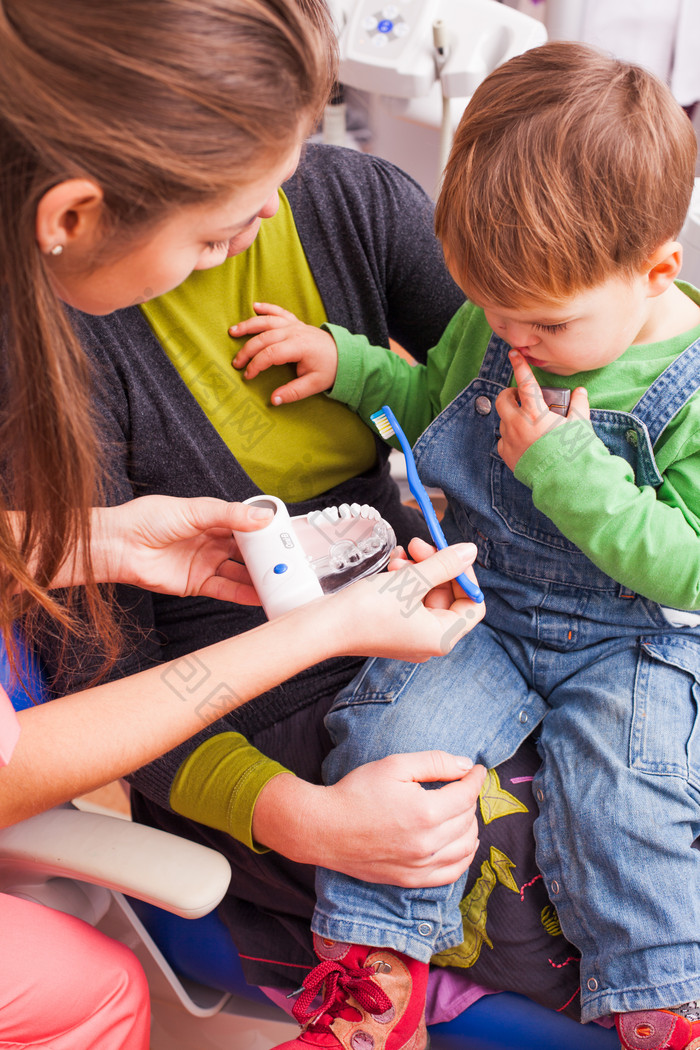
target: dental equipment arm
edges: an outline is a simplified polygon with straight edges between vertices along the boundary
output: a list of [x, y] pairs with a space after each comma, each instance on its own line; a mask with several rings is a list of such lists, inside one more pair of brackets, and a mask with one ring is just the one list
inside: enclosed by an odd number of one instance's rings
[[[546, 31], [541, 22], [492, 0], [397, 0], [382, 4], [382, 0], [360, 0], [352, 6], [335, 1], [334, 14], [339, 30], [340, 62], [338, 79], [341, 83], [373, 93], [408, 99], [427, 95], [439, 75], [444, 95], [449, 98], [468, 97], [489, 72], [508, 59], [546, 41]], [[439, 44], [434, 40], [433, 25], [441, 21]], [[436, 69], [436, 54], [442, 46], [444, 53], [440, 69]]]

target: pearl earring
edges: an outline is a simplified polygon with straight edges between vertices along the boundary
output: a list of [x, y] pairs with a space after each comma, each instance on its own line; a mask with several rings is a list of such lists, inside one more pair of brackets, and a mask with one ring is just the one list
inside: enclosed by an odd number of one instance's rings
[[53, 256], [60, 256], [63, 252], [63, 245], [59, 243], [53, 246], [50, 250], [50, 254]]

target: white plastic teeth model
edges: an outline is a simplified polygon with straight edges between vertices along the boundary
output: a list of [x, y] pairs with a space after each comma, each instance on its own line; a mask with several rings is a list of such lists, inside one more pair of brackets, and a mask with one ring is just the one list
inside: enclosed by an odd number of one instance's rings
[[375, 520], [381, 520], [381, 516], [377, 510], [369, 505], [365, 504], [361, 505], [354, 503], [350, 505], [344, 503], [339, 507], [328, 507], [321, 510], [315, 510], [310, 512], [306, 517], [307, 521], [311, 526], [324, 519], [330, 522], [335, 522], [341, 518], [360, 517], [364, 519]]
[[325, 521], [332, 523], [338, 520], [339, 516], [339, 512], [337, 507], [328, 507], [322, 510], [315, 510], [310, 512], [306, 517], [308, 524], [313, 525]]
[[259, 495], [245, 501], [271, 510], [275, 513], [268, 524], [252, 532], [233, 532], [267, 616], [271, 619], [316, 597], [339, 590], [358, 579], [379, 571], [386, 566], [396, 542], [392, 528], [373, 506], [355, 503], [315, 510], [306, 515], [290, 518], [286, 505], [275, 496]]

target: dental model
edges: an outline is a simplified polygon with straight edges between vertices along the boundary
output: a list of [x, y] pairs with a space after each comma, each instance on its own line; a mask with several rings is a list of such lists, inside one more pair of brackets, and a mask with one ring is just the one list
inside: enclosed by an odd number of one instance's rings
[[273, 496], [261, 495], [249, 498], [244, 503], [273, 511], [273, 518], [267, 525], [253, 532], [234, 531], [234, 536], [268, 619], [273, 619], [298, 606], [323, 595], [339, 590], [358, 579], [384, 569], [397, 540], [392, 529], [373, 507], [354, 503], [313, 511], [306, 515], [291, 517], [284, 502]]

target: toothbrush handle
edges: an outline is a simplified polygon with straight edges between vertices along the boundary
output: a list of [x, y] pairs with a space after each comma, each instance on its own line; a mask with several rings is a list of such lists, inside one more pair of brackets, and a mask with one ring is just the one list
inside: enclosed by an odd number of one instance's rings
[[[448, 546], [445, 536], [428, 495], [417, 474], [412, 457], [407, 462], [407, 472], [410, 489], [417, 501], [425, 518], [432, 537], [438, 549], [444, 549]], [[484, 595], [480, 588], [463, 573], [456, 575], [456, 580], [470, 598], [479, 604], [484, 601]], [[413, 472], [415, 479], [410, 476]]]
[[[438, 549], [444, 549], [448, 546], [445, 536], [428, 495], [418, 475], [411, 447], [392, 411], [387, 406], [383, 406], [382, 411], [386, 414], [400, 444], [405, 458], [409, 488], [419, 505], [427, 524], [432, 537]], [[484, 595], [480, 588], [462, 572], [455, 578], [465, 592], [473, 601], [480, 603], [484, 601]]]

